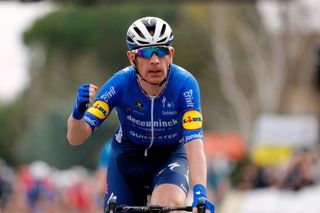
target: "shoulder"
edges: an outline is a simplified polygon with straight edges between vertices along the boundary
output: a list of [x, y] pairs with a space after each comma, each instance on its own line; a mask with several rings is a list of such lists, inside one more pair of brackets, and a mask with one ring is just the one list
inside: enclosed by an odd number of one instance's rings
[[197, 81], [193, 74], [187, 70], [180, 66], [175, 64], [171, 64], [170, 70], [171, 70], [173, 77], [175, 82], [178, 82], [182, 84], [186, 82], [187, 81], [192, 82], [196, 84], [197, 84]]
[[99, 91], [97, 95], [98, 98], [103, 100], [106, 102], [113, 98], [111, 97], [118, 97], [118, 98], [114, 100], [118, 100], [121, 95], [124, 88], [125, 88], [126, 82], [131, 82], [131, 78], [134, 78], [135, 74], [135, 71], [133, 67], [126, 67], [114, 73], [112, 77], [107, 80], [103, 85]]
[[126, 67], [122, 69], [117, 71], [113, 76], [113, 78], [125, 78], [123, 79], [134, 77], [135, 73], [135, 69], [131, 66], [127, 66], [129, 67]]
[[102, 86], [107, 88], [111, 86], [120, 87], [125, 83], [123, 82], [130, 82], [131, 79], [135, 77], [135, 69], [131, 66], [124, 68], [115, 72], [104, 84], [104, 85]]

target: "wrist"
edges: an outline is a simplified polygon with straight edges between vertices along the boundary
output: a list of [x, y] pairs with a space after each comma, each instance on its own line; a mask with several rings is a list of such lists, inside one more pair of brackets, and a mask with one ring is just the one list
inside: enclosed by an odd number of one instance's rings
[[85, 111], [83, 112], [79, 112], [78, 108], [75, 106], [72, 113], [72, 117], [77, 120], [81, 120], [85, 113]]
[[198, 184], [194, 185], [193, 189], [194, 197], [207, 197], [206, 192], [206, 188], [201, 184]]

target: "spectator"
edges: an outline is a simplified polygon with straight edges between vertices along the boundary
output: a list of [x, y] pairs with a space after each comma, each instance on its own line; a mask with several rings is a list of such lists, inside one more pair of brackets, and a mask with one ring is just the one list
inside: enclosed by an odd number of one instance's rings
[[5, 162], [1, 159], [0, 160], [0, 210], [4, 209], [8, 202], [12, 194], [12, 186], [10, 180], [11, 173], [12, 173], [10, 169], [6, 166]]

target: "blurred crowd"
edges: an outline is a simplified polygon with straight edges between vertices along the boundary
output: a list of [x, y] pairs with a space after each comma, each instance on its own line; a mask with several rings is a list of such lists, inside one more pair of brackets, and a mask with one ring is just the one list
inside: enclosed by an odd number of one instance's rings
[[0, 166], [0, 195], [1, 213], [57, 213], [66, 212], [70, 213], [83, 212], [93, 213], [97, 212], [101, 213], [103, 208], [103, 195], [101, 195], [97, 182], [97, 178], [94, 172], [90, 172], [86, 169], [80, 166], [76, 166], [67, 170], [56, 170], [44, 162], [39, 161], [26, 165], [22, 165], [15, 171], [11, 168], [8, 167], [2, 162]]
[[[38, 213], [42, 212], [51, 213], [57, 213], [64, 212], [73, 213], [82, 212], [87, 213], [103, 212], [103, 191], [97, 171], [91, 171], [80, 166], [76, 166], [66, 170], [59, 170], [55, 169], [44, 162], [39, 161], [26, 165], [22, 165], [16, 169], [10, 168], [2, 161], [0, 161], [0, 213]], [[230, 189], [241, 190], [253, 190], [259, 188], [270, 187], [285, 190], [297, 191], [305, 187], [320, 184], [320, 155], [318, 149], [296, 151], [285, 163], [260, 167], [248, 161], [239, 168], [239, 162], [234, 162], [222, 156], [208, 160], [208, 180], [209, 194], [218, 206]]]
[[320, 153], [319, 146], [311, 149], [305, 149], [295, 150], [291, 157], [281, 163], [262, 166], [259, 166], [253, 163], [250, 159], [246, 159], [243, 163], [235, 162], [221, 156], [220, 157], [211, 159], [208, 163], [208, 185], [211, 189], [212, 195], [211, 193], [212, 198], [217, 204], [223, 201], [224, 196], [232, 189], [239, 191], [245, 191], [263, 188], [272, 188], [280, 190], [284, 190], [297, 191], [309, 186], [320, 185]]
[[259, 167], [251, 163], [246, 165], [243, 170], [241, 174], [238, 182], [236, 186], [238, 190], [250, 190], [256, 188], [271, 187], [283, 190], [290, 190], [297, 191], [305, 187], [314, 185], [320, 183], [320, 155], [319, 150], [315, 149], [304, 149], [295, 152], [290, 159], [281, 164], [275, 165], [270, 165], [263, 167]]

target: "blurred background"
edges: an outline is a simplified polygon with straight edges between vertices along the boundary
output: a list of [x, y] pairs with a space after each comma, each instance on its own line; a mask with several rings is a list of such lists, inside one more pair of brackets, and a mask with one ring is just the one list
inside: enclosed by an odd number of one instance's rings
[[101, 149], [104, 143], [112, 137], [118, 122], [114, 112], [88, 142], [78, 148], [69, 146], [66, 139], [66, 122], [73, 108], [78, 86], [82, 83], [93, 83], [100, 86], [115, 72], [127, 66], [125, 35], [128, 27], [134, 20], [144, 16], [158, 16], [167, 21], [173, 29], [175, 37], [174, 46], [176, 51], [174, 62], [192, 72], [199, 81], [205, 130], [205, 148], [208, 160], [208, 189], [210, 198], [216, 203], [218, 213], [276, 213], [297, 212], [320, 213], [320, 179], [319, 119], [320, 111], [320, 4], [318, 0], [244, 0], [180, 1], [78, 0], [34, 1], [23, 0], [19, 1], [0, 1], [0, 207], [1, 212], [102, 212], [101, 196], [97, 173]]

